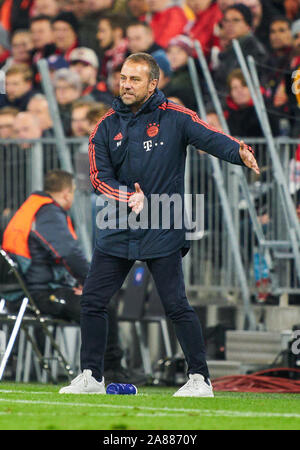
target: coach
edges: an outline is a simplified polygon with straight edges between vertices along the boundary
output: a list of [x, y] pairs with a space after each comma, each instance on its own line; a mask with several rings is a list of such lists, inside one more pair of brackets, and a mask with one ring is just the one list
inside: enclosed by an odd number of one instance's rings
[[117, 206], [119, 212], [117, 226], [104, 228], [98, 227], [96, 244], [89, 272], [84, 285], [81, 307], [81, 365], [82, 373], [68, 386], [61, 389], [59, 393], [105, 393], [103, 374], [103, 356], [106, 348], [107, 330], [107, 306], [111, 298], [121, 287], [135, 260], [146, 261], [155, 283], [167, 316], [173, 321], [176, 334], [187, 361], [189, 381], [173, 395], [181, 396], [214, 397], [210, 382], [201, 327], [198, 317], [186, 298], [182, 266], [182, 256], [188, 251], [184, 227], [179, 228], [174, 225], [175, 217], [171, 217], [169, 230], [163, 227], [124, 227], [124, 204], [127, 216], [131, 214], [142, 215], [144, 205], [151, 211], [148, 201], [153, 194], [178, 194], [183, 198], [186, 148], [189, 144], [233, 164], [245, 165], [259, 173], [257, 163], [250, 149], [233, 138], [210, 128], [195, 112], [168, 101], [158, 88], [159, 68], [153, 57], [144, 53], [129, 55], [123, 64], [120, 81], [120, 96], [114, 100], [112, 109], [103, 117], [90, 137], [89, 155], [90, 159], [90, 178], [96, 192]]

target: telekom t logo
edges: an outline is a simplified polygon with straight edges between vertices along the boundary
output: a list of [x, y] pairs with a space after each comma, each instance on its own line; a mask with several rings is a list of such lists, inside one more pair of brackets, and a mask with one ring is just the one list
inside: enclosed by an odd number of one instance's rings
[[152, 146], [152, 140], [148, 140], [143, 142], [143, 146], [146, 151], [146, 152], [151, 150]]

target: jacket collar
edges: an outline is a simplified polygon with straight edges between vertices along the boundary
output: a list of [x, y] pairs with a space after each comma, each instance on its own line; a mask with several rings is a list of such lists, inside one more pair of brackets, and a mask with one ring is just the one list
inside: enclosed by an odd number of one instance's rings
[[[162, 91], [161, 91], [157, 89], [155, 91], [149, 99], [143, 104], [141, 108], [137, 111], [136, 116], [140, 114], [149, 112], [154, 110], [158, 108], [158, 106], [165, 102], [166, 98]], [[124, 104], [120, 97], [116, 97], [112, 103], [112, 107], [115, 111], [121, 115], [133, 115], [131, 108]]]

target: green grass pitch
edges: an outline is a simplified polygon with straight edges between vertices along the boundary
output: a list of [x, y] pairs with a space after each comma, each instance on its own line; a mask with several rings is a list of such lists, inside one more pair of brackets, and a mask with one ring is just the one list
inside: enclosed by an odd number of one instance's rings
[[300, 394], [265, 394], [243, 393], [215, 392], [215, 398], [172, 398], [176, 388], [140, 387], [137, 396], [105, 395], [66, 395], [58, 394], [59, 385], [27, 384], [8, 382], [0, 382], [0, 430], [300, 430]]

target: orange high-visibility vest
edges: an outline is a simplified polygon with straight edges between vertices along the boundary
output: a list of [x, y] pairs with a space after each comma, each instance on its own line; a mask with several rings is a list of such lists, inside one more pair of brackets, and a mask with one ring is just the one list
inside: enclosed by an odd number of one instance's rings
[[[36, 194], [31, 194], [28, 198], [18, 210], [8, 224], [4, 232], [2, 246], [4, 250], [12, 254], [31, 259], [28, 243], [29, 235], [36, 215], [40, 208], [46, 204], [55, 203], [52, 198], [43, 196]], [[69, 216], [67, 216], [67, 222], [69, 230], [74, 239], [78, 239]]]

